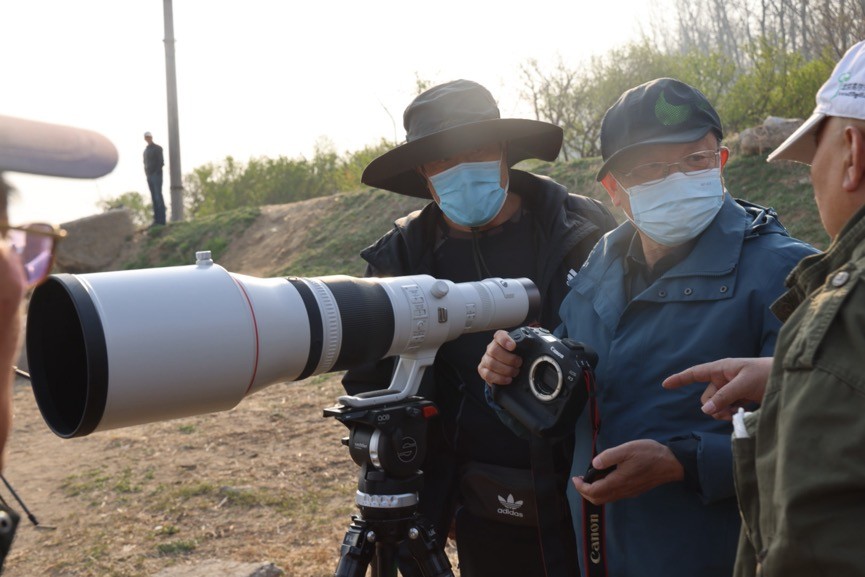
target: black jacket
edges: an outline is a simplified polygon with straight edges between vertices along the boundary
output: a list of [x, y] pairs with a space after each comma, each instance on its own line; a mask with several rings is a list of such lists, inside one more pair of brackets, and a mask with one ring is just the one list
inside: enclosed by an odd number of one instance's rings
[[[428, 435], [428, 453], [424, 464], [425, 484], [421, 494], [420, 512], [432, 520], [439, 534], [447, 531], [457, 502], [467, 500], [459, 488], [467, 464], [479, 462], [526, 472], [530, 482], [531, 450], [529, 443], [519, 438], [503, 425], [486, 403], [483, 392], [485, 386], [476, 371], [455, 369], [452, 361], [457, 358], [465, 368], [476, 356], [478, 363], [491, 337], [491, 332], [466, 334], [440, 347], [434, 365], [425, 372], [419, 394], [436, 402], [442, 418], [434, 420]], [[542, 311], [537, 321], [543, 326], [559, 325], [558, 308], [568, 291], [567, 276], [570, 269], [578, 270], [593, 247], [603, 234], [616, 227], [616, 223], [609, 211], [599, 201], [572, 194], [551, 179], [516, 170], [510, 170], [510, 190], [522, 198], [522, 218], [529, 218], [533, 246], [531, 263], [521, 276], [529, 277], [537, 286], [542, 297]], [[368, 263], [366, 275], [381, 277], [426, 274], [438, 278], [447, 278], [437, 274], [435, 250], [440, 237], [443, 218], [441, 211], [434, 202], [421, 209], [397, 220], [391, 230], [360, 254]], [[349, 394], [388, 388], [396, 360], [391, 358], [350, 369], [343, 378], [343, 385]], [[565, 475], [569, 468], [570, 448], [568, 444], [557, 451], [557, 469]], [[565, 518], [562, 530], [570, 530], [570, 520]], [[562, 493], [560, 510], [567, 511]], [[563, 477], [554, 486], [565, 486]], [[478, 272], [463, 271], [474, 278]]]
[[[558, 308], [568, 290], [566, 279], [570, 269], [578, 270], [598, 239], [616, 226], [615, 220], [603, 204], [593, 199], [568, 193], [564, 187], [548, 178], [517, 170], [510, 170], [510, 189], [521, 196], [523, 209], [532, 221], [535, 250], [535, 270], [526, 275], [536, 284], [542, 297], [542, 312], [538, 321], [542, 327], [559, 325]], [[434, 202], [396, 221], [393, 228], [372, 245], [362, 251], [361, 255], [368, 263], [366, 275], [382, 277], [425, 274], [438, 278], [434, 264], [437, 229], [442, 219], [442, 212]], [[385, 359], [379, 362], [351, 369], [344, 375], [343, 384], [350, 394], [388, 388], [393, 370], [395, 359]], [[441, 396], [440, 386], [431, 382], [433, 371], [428, 370], [420, 393], [439, 402], [446, 421], [452, 409]], [[459, 380], [481, 382], [477, 374], [460, 376]], [[469, 390], [482, 405], [486, 405], [481, 391]], [[484, 351], [479, 349], [477, 355], [478, 362]]]
[[143, 154], [144, 170], [147, 175], [161, 172], [164, 165], [163, 148], [157, 144], [151, 143], [145, 147]]
[[[541, 326], [551, 327], [559, 324], [558, 309], [568, 290], [566, 282], [569, 269], [578, 270], [599, 238], [617, 226], [616, 221], [603, 204], [591, 198], [568, 193], [565, 188], [551, 179], [522, 171], [511, 169], [510, 174], [510, 190], [521, 196], [523, 207], [533, 222], [536, 262], [534, 271], [527, 275], [536, 285], [542, 297], [542, 312], [538, 321]], [[425, 207], [395, 221], [394, 228], [360, 253], [367, 262], [366, 276], [386, 277], [425, 274], [440, 278], [436, 274], [433, 254], [436, 243], [437, 228], [442, 219], [441, 209], [432, 201]], [[346, 373], [342, 382], [349, 394], [388, 388], [394, 365], [394, 359], [385, 359], [378, 363], [354, 368]], [[426, 396], [434, 396], [427, 385], [421, 391]], [[482, 349], [478, 354], [478, 362], [483, 353]]]

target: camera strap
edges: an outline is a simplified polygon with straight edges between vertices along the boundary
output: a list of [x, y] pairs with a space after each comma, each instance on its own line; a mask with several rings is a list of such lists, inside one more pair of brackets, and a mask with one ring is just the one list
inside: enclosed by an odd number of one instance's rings
[[[584, 563], [587, 573], [587, 577], [607, 577], [608, 573], [606, 550], [605, 523], [604, 509], [603, 505], [596, 505], [584, 498], [582, 502], [583, 520], [582, 518]], [[592, 431], [592, 459], [598, 454], [597, 445], [597, 440], [601, 423], [598, 407], [593, 372], [585, 369], [584, 374], [587, 389]]]
[[573, 535], [566, 535], [561, 528], [561, 510], [567, 507], [567, 503], [563, 502], [560, 481], [560, 476], [556, 474], [552, 446], [548, 440], [533, 436], [530, 447], [534, 495], [536, 503], [538, 528], [543, 561], [546, 577], [572, 576], [576, 559], [573, 554], [568, 555], [562, 539], [573, 539]]

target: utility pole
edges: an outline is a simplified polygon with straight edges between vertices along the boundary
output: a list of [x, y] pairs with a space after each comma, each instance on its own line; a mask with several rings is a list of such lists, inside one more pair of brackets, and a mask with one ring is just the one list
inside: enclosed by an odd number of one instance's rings
[[164, 20], [167, 99], [168, 122], [171, 208], [171, 221], [178, 222], [183, 220], [183, 192], [180, 153], [179, 124], [178, 113], [175, 58], [174, 47], [175, 43], [173, 27], [173, 11], [172, 0], [163, 0], [164, 6]]

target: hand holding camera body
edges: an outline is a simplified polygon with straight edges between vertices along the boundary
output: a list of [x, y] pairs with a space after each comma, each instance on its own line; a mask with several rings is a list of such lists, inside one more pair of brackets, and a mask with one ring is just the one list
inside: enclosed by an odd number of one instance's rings
[[584, 344], [568, 339], [558, 339], [545, 329], [532, 327], [522, 327], [508, 333], [517, 345], [514, 352], [523, 359], [522, 369], [511, 385], [491, 387], [493, 400], [533, 434], [542, 437], [560, 437], [573, 432], [575, 422], [583, 410], [590, 393], [589, 388], [594, 368], [598, 360], [597, 354]]

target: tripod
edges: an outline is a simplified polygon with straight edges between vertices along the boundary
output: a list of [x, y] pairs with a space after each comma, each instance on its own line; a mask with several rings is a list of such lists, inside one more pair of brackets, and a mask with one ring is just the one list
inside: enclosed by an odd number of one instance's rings
[[360, 466], [356, 503], [361, 515], [354, 515], [342, 543], [336, 577], [364, 577], [373, 558], [376, 577], [395, 577], [397, 573], [397, 550], [404, 543], [425, 577], [453, 577], [449, 560], [437, 543], [435, 529], [417, 512], [418, 494], [423, 485], [423, 474], [418, 467], [425, 457], [427, 420], [438, 413], [433, 402], [413, 396], [392, 403], [359, 407], [339, 405], [324, 410], [324, 417], [334, 417], [349, 428], [350, 436], [343, 439], [354, 462]]

